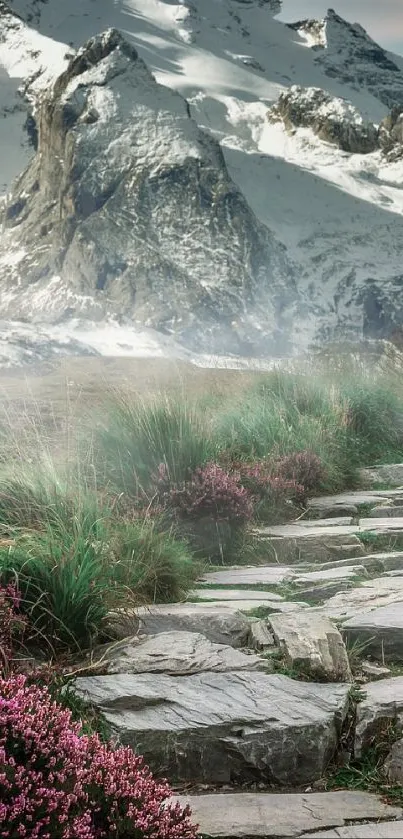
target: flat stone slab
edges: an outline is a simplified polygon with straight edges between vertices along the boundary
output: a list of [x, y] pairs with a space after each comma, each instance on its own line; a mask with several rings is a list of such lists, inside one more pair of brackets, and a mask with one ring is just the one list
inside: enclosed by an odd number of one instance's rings
[[350, 825], [329, 830], [305, 834], [300, 839], [403, 839], [403, 821], [383, 821], [376, 823], [370, 823], [358, 825]]
[[360, 757], [365, 750], [369, 748], [374, 740], [393, 722], [403, 724], [403, 677], [399, 676], [368, 683], [364, 687], [365, 698], [357, 704], [356, 717], [356, 725], [354, 749], [356, 757]]
[[160, 673], [175, 676], [181, 676], [204, 672], [226, 672], [242, 670], [267, 670], [267, 662], [259, 656], [252, 654], [246, 654], [227, 645], [215, 644], [199, 633], [179, 631], [171, 631], [141, 640], [137, 637], [127, 639], [108, 646], [100, 652], [100, 656], [109, 674]]
[[320, 608], [330, 617], [339, 620], [347, 621], [354, 618], [363, 612], [368, 613], [375, 609], [395, 603], [403, 603], [403, 577], [380, 577], [364, 582], [358, 587], [340, 593], [327, 600]]
[[375, 531], [403, 530], [403, 517], [396, 517], [387, 518], [383, 517], [374, 517], [362, 518], [359, 523], [359, 532], [366, 531], [370, 532]]
[[353, 524], [354, 516], [350, 515], [346, 516], [345, 515], [336, 517], [333, 516], [328, 519], [324, 518], [313, 520], [301, 520], [297, 523], [305, 529], [313, 528], [317, 529], [335, 526], [339, 527], [342, 526], [348, 526]]
[[403, 518], [403, 506], [398, 505], [387, 504], [389, 505], [378, 506], [372, 509], [372, 514], [374, 518], [394, 517], [392, 518], [399, 517], [399, 516]]
[[178, 678], [157, 674], [112, 675], [77, 678], [74, 690], [101, 710], [122, 743], [129, 745], [142, 755], [153, 771], [169, 777], [171, 782], [227, 783], [261, 779], [275, 785], [307, 785], [322, 776], [337, 746], [340, 729], [348, 709], [349, 685], [299, 682], [278, 674], [268, 675], [256, 672], [206, 673]]
[[327, 536], [340, 536], [355, 535], [359, 530], [359, 525], [334, 525], [334, 520], [330, 520], [331, 522], [321, 527], [320, 522], [314, 521], [310, 523], [313, 526], [307, 527], [302, 523], [294, 524], [274, 525], [261, 528], [255, 531], [257, 535], [268, 537], [299, 538], [308, 539], [320, 538], [322, 539]]
[[341, 634], [327, 617], [311, 610], [306, 610], [287, 615], [274, 615], [270, 617], [269, 623], [276, 642], [283, 654], [286, 662], [289, 666], [319, 681], [337, 682], [344, 681], [352, 681], [352, 677], [346, 650]]
[[315, 582], [321, 583], [319, 582], [334, 580], [353, 579], [358, 576], [367, 576], [367, 573], [363, 565], [351, 565], [346, 567], [332, 568], [310, 572], [304, 572], [300, 574], [296, 574], [293, 579], [296, 583]]
[[272, 561], [279, 564], [290, 565], [305, 563], [322, 563], [327, 560], [352, 557], [356, 559], [361, 555], [365, 555], [364, 547], [355, 532], [351, 535], [345, 535], [335, 532], [329, 535], [326, 527], [321, 532], [306, 530], [299, 535], [289, 536], [269, 536], [266, 529], [261, 529], [254, 531], [256, 537], [264, 541], [265, 549]]
[[[140, 631], [148, 635], [153, 635], [168, 631], [181, 630], [200, 633], [214, 643], [227, 644], [233, 647], [247, 647], [250, 636], [250, 626], [247, 619], [240, 610], [246, 604], [242, 601], [235, 602], [221, 602], [163, 604], [137, 608], [136, 612], [140, 621]], [[256, 607], [256, 601], [246, 601], [249, 610]]]
[[382, 570], [396, 569], [403, 568], [403, 551], [391, 551], [389, 552], [381, 552], [339, 560], [329, 561], [319, 566], [318, 570], [325, 570], [329, 568], [346, 567], [356, 564], [360, 564], [367, 568], [378, 568]]
[[235, 587], [241, 585], [270, 585], [280, 583], [292, 576], [292, 569], [288, 566], [281, 566], [275, 565], [269, 565], [235, 568], [221, 571], [209, 572], [203, 575], [200, 582], [219, 585], [230, 585]]
[[190, 592], [189, 597], [191, 599], [196, 597], [204, 601], [236, 601], [255, 600], [260, 602], [256, 605], [264, 605], [267, 601], [269, 604], [282, 601], [284, 599], [279, 595], [274, 593], [254, 590], [235, 589], [205, 588], [201, 587]]
[[[365, 654], [371, 656], [379, 662], [403, 662], [403, 595], [401, 600], [352, 617], [343, 624], [343, 636], [352, 642], [357, 641], [365, 643]], [[403, 578], [392, 578], [395, 580]]]
[[[319, 833], [321, 829], [342, 827], [348, 822], [399, 818], [401, 812], [400, 808], [386, 805], [376, 796], [363, 792], [342, 791], [338, 792], [277, 794], [272, 793], [209, 794], [198, 796], [182, 796], [178, 799], [183, 807], [187, 802], [192, 810], [193, 820], [199, 823], [201, 833], [219, 839], [237, 839], [259, 837], [266, 839], [299, 839], [308, 832], [309, 838], [327, 834]], [[354, 825], [349, 825], [348, 830], [355, 829]]]
[[333, 508], [339, 505], [352, 505], [357, 506], [381, 504], [386, 499], [403, 499], [403, 489], [393, 489], [389, 490], [379, 490], [355, 491], [326, 496], [317, 497], [308, 500], [307, 507], [311, 509], [323, 510], [328, 507]]

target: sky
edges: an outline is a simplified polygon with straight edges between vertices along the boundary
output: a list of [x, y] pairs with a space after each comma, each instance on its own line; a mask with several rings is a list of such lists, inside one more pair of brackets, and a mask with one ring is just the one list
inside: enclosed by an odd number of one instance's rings
[[283, 11], [279, 18], [288, 21], [309, 17], [323, 17], [328, 7], [334, 8], [337, 13], [351, 22], [359, 22], [378, 43], [390, 50], [403, 54], [403, 0], [283, 0]]

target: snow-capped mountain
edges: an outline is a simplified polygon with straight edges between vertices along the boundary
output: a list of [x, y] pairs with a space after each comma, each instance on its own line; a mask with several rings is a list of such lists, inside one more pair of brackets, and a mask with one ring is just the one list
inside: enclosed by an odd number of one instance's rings
[[324, 21], [301, 20], [284, 24], [274, 18], [281, 8], [278, 0], [73, 0], [0, 0], [0, 188], [2, 192], [0, 259], [0, 319], [46, 325], [47, 335], [64, 329], [77, 318], [101, 325], [114, 319], [123, 329], [155, 328], [186, 347], [202, 351], [284, 355], [316, 341], [389, 336], [403, 325], [403, 58], [386, 53], [358, 24], [349, 24], [330, 9]]

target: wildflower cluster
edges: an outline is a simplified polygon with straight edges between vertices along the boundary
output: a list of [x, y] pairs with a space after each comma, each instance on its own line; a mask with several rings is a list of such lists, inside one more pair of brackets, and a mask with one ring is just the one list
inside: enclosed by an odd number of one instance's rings
[[206, 515], [211, 515], [217, 520], [224, 520], [241, 523], [250, 520], [253, 514], [253, 501], [249, 492], [242, 484], [239, 472], [235, 471], [230, 472], [215, 463], [209, 463], [194, 472], [188, 481], [175, 485], [162, 484], [163, 490], [162, 499], [166, 507], [174, 511], [180, 518], [199, 517]]
[[72, 722], [71, 713], [54, 702], [46, 688], [29, 684], [23, 675], [0, 680], [0, 839], [124, 839], [197, 839], [196, 827], [191, 824], [188, 809], [166, 802], [172, 794], [167, 783], [155, 781], [141, 757], [136, 756], [128, 747], [113, 748], [102, 743], [97, 735], [84, 736], [80, 724]]

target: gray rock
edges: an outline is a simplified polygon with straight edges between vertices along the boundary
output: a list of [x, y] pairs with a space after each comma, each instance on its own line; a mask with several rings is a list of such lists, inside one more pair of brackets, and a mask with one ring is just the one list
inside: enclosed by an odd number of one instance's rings
[[260, 528], [255, 531], [255, 536], [264, 541], [266, 551], [270, 556], [273, 562], [288, 564], [315, 563], [322, 563], [327, 561], [353, 557], [357, 560], [360, 556], [365, 554], [364, 547], [355, 533], [359, 527], [347, 528], [348, 534], [340, 533], [340, 529], [326, 528], [308, 531], [295, 525], [278, 526], [280, 527], [272, 536], [273, 528]]
[[251, 622], [251, 645], [255, 649], [262, 650], [274, 647], [275, 643], [274, 636], [270, 631], [266, 620], [256, 620]]
[[268, 604], [272, 604], [277, 602], [281, 602], [283, 598], [279, 595], [271, 592], [267, 592], [256, 590], [230, 589], [217, 589], [200, 587], [190, 592], [189, 597], [191, 599], [197, 598], [203, 601], [227, 601], [231, 602], [236, 601], [257, 601], [256, 606]]
[[286, 92], [282, 93], [276, 103], [268, 112], [268, 117], [271, 122], [283, 121], [286, 128], [291, 131], [299, 127], [311, 128], [314, 134], [324, 141], [331, 143], [346, 152], [364, 154], [372, 152], [379, 148], [378, 128], [371, 122], [365, 121], [351, 103], [343, 99], [337, 98], [321, 88], [309, 88], [293, 85]]
[[403, 839], [403, 821], [386, 821], [377, 823], [367, 823], [359, 825], [351, 825], [321, 832], [305, 834], [300, 839]]
[[354, 749], [356, 757], [360, 757], [381, 734], [385, 734], [391, 724], [402, 726], [403, 722], [403, 677], [400, 676], [369, 683], [363, 689], [366, 697], [358, 703], [356, 714], [356, 725]]
[[358, 514], [358, 507], [353, 504], [345, 504], [341, 503], [322, 507], [311, 507], [308, 501], [308, 508], [311, 512], [315, 509], [318, 519], [330, 519], [338, 518], [341, 516], [348, 516], [354, 519]]
[[301, 583], [312, 582], [310, 583], [338, 580], [353, 579], [359, 576], [365, 577], [368, 576], [365, 567], [357, 564], [345, 567], [333, 568], [329, 568], [311, 572], [304, 572], [295, 576], [293, 580], [297, 583]]
[[390, 669], [386, 667], [371, 661], [363, 661], [359, 663], [363, 674], [369, 677], [371, 681], [387, 678], [391, 673]]
[[316, 497], [308, 500], [307, 505], [308, 509], [324, 513], [329, 509], [340, 508], [340, 506], [352, 504], [357, 509], [362, 506], [372, 505], [375, 506], [383, 503], [387, 500], [403, 499], [403, 490], [393, 489], [388, 491], [382, 490], [364, 490], [350, 492], [346, 492], [335, 495]]
[[403, 741], [402, 739], [394, 743], [385, 761], [383, 768], [384, 773], [391, 784], [403, 784]]
[[[185, 603], [156, 605], [137, 609], [136, 613], [140, 621], [140, 629], [147, 635], [154, 635], [163, 632], [178, 630], [200, 633], [214, 643], [227, 644], [236, 648], [248, 646], [250, 638], [250, 623], [240, 610], [246, 605], [242, 600], [234, 603], [227, 602], [219, 603]], [[256, 601], [246, 601], [247, 611], [256, 608]]]
[[265, 661], [260, 656], [245, 654], [229, 646], [213, 643], [200, 634], [191, 632], [172, 631], [145, 638], [142, 642], [136, 637], [132, 639], [129, 638], [107, 647], [102, 653], [101, 657], [109, 674], [160, 673], [175, 676], [189, 675], [204, 672], [225, 672], [243, 670], [265, 670]]
[[[181, 805], [190, 804], [194, 820], [200, 825], [201, 832], [211, 837], [230, 839], [262, 837], [268, 839], [299, 839], [307, 831], [310, 838], [325, 834], [315, 833], [322, 828], [342, 826], [347, 823], [367, 819], [392, 819], [401, 815], [400, 808], [388, 806], [377, 797], [364, 792], [343, 792], [275, 794], [277, 793], [260, 794], [252, 793], [230, 794], [211, 794], [179, 798]], [[347, 829], [355, 829], [352, 825]]]
[[287, 663], [292, 667], [303, 672], [320, 681], [336, 682], [341, 681], [347, 682], [353, 680], [345, 647], [339, 631], [326, 617], [310, 610], [286, 615], [274, 615], [270, 617], [270, 624], [275, 640], [284, 654]]
[[298, 682], [284, 676], [237, 672], [228, 674], [206, 673], [178, 678], [153, 674], [101, 676], [76, 679], [75, 689], [102, 711], [122, 743], [130, 745], [145, 757], [146, 762], [159, 775], [169, 776], [171, 782], [188, 781], [207, 783], [223, 783], [261, 779], [278, 785], [307, 784], [321, 777], [336, 748], [341, 726], [347, 712], [349, 686], [341, 684], [328, 685]]
[[387, 504], [388, 505], [377, 506], [373, 508], [371, 512], [373, 517], [378, 518], [388, 518], [403, 517], [403, 506], [399, 505]]
[[[366, 611], [350, 618], [343, 625], [343, 635], [352, 642], [356, 641], [365, 643], [365, 652], [380, 662], [403, 662], [403, 595], [398, 602], [393, 602], [370, 611]], [[402, 577], [394, 577], [392, 581], [403, 581]]]
[[344, 621], [357, 619], [361, 613], [369, 614], [375, 609], [395, 603], [401, 603], [403, 599], [403, 578], [399, 577], [392, 578], [386, 577], [380, 577], [364, 582], [358, 587], [338, 594], [326, 601], [323, 605], [323, 611], [331, 618]]
[[397, 464], [393, 464], [381, 465], [374, 467], [365, 468], [360, 470], [360, 474], [363, 480], [370, 484], [379, 483], [388, 484], [390, 487], [403, 488], [403, 463], [399, 463]]
[[202, 581], [206, 583], [220, 585], [230, 585], [235, 587], [241, 585], [273, 585], [280, 583], [292, 577], [292, 571], [289, 566], [267, 565], [261, 566], [245, 567], [245, 566], [207, 573], [203, 575]]

